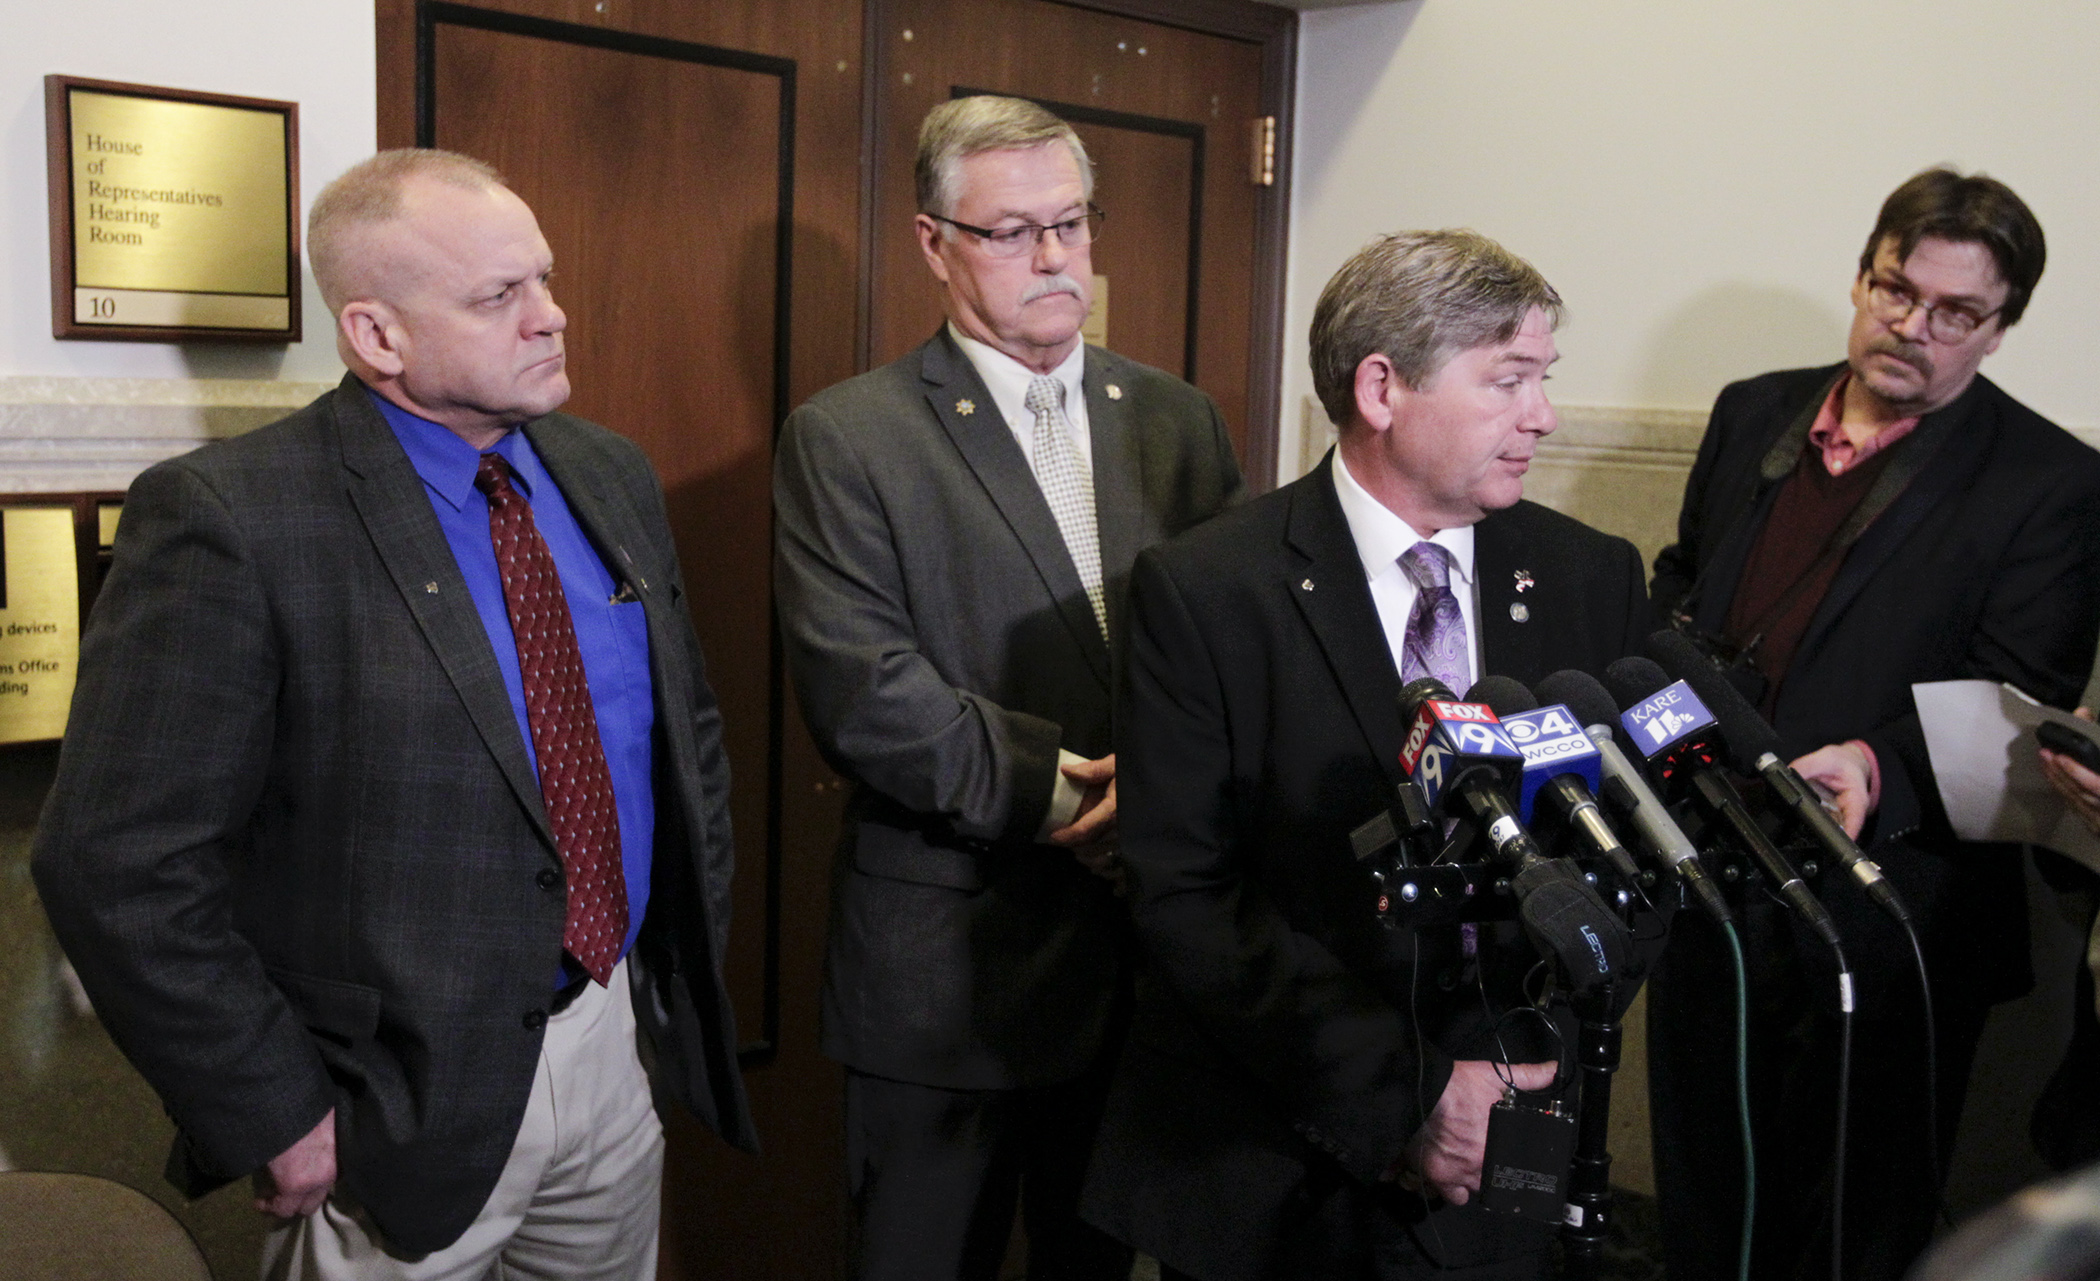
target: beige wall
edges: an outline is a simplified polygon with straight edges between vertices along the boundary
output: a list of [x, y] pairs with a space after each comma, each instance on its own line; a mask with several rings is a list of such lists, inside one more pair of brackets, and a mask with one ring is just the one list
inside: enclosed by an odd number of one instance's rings
[[[1398, 228], [1471, 225], [1538, 264], [1570, 304], [1552, 394], [1569, 413], [1560, 448], [1649, 451], [1644, 464], [1613, 470], [1613, 486], [1577, 485], [1548, 460], [1533, 487], [1542, 496], [1580, 490], [1579, 512], [1652, 550], [1674, 511], [1656, 511], [1661, 455], [1697, 443], [1659, 440], [1653, 410], [1703, 412], [1723, 383], [1771, 368], [1830, 361], [1842, 354], [1847, 286], [1880, 199], [1914, 170], [1944, 161], [2006, 179], [2036, 210], [2050, 237], [2050, 266], [2028, 315], [1985, 371], [2022, 399], [2068, 426], [2100, 426], [2093, 299], [2100, 298], [2100, 87], [2089, 62], [2100, 41], [2100, 9], [2070, 0], [1875, 0], [1692, 4], [1645, 0], [1404, 0], [1303, 15], [1284, 404], [1301, 407], [1310, 393], [1302, 337], [1319, 289], [1337, 264], [1374, 233]], [[1296, 474], [1302, 454], [1296, 409], [1285, 413], [1281, 474]]]
[[308, 276], [303, 303], [305, 342], [283, 345], [173, 344], [55, 340], [50, 333], [43, 76], [61, 74], [299, 102], [302, 200], [372, 149], [375, 132], [374, 18], [370, 0], [216, 0], [204, 5], [127, 0], [72, 0], [64, 5], [9, 5], [0, 50], [0, 289], [8, 304], [0, 310], [0, 492], [122, 488], [145, 464], [276, 417], [341, 376], [329, 320]]

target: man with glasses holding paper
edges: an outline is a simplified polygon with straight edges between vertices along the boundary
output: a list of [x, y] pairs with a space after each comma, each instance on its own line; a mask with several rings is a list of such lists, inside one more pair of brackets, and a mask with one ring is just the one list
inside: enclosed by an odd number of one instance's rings
[[1110, 747], [1111, 653], [1131, 562], [1140, 549], [1206, 519], [1239, 494], [1240, 477], [1216, 405], [1187, 383], [1080, 341], [1092, 294], [1092, 246], [1102, 226], [1084, 146], [1067, 124], [1025, 100], [978, 96], [939, 105], [921, 126], [916, 239], [944, 295], [948, 323], [904, 359], [820, 393], [787, 420], [776, 457], [777, 577], [783, 637], [801, 708], [825, 757], [854, 784], [836, 864], [822, 1013], [823, 1049], [846, 1065], [847, 1162], [857, 1221], [856, 1277], [993, 1278], [1006, 1249], [1017, 1199], [1024, 1208], [1032, 1278], [1124, 1278], [1130, 1251], [1077, 1220], [1075, 1205], [1124, 1015], [1128, 953], [1115, 840], [1115, 762]]
[[[1897, 1278], [1927, 1243], [1977, 1041], [1990, 1006], [2030, 987], [2023, 872], [2018, 850], [1957, 842], [1939, 800], [1910, 688], [1913, 683], [1973, 677], [2011, 683], [2053, 706], [2071, 707], [2086, 683], [2100, 626], [2100, 456], [1977, 373], [2022, 314], [2044, 266], [2044, 234], [2029, 208], [2002, 182], [1936, 167], [1910, 178], [1887, 199], [1860, 258], [1844, 364], [1767, 374], [1723, 389], [1687, 488], [1678, 542], [1659, 555], [1651, 596], [1726, 665], [1777, 730], [1797, 770], [1826, 788], [1843, 824], [1884, 870], [1912, 910], [1936, 1008], [1937, 1099], [1929, 1096], [1924, 1011], [1910, 940], [1846, 878], [1825, 875], [1819, 891], [1841, 930], [1857, 984], [1842, 1272], [1849, 1278]], [[1756, 1275], [1778, 1276], [1828, 1267], [1830, 1176], [1838, 1061], [1836, 993], [1815, 940], [1797, 937], [1779, 908], [1753, 901], [1744, 920], [1751, 966], [1751, 1090], [1758, 1166]], [[1735, 1131], [1731, 983], [1715, 935], [1683, 913], [1651, 986], [1650, 1047], [1658, 1184], [1671, 1277], [1730, 1275], [1743, 1198], [1736, 1162], [1712, 1144]]]

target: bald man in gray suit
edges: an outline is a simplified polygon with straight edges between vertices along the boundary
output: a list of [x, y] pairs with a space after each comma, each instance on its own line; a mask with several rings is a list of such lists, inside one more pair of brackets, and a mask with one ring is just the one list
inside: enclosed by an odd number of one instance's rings
[[944, 290], [949, 323], [906, 358], [821, 393], [789, 418], [777, 456], [778, 586], [788, 658], [805, 715], [826, 758], [855, 783], [836, 865], [823, 1011], [823, 1048], [847, 1066], [848, 1166], [858, 1221], [856, 1275], [873, 1278], [992, 1277], [1007, 1244], [1017, 1199], [1024, 1205], [1033, 1277], [1123, 1278], [1130, 1252], [1077, 1220], [1074, 1207], [1124, 1009], [1129, 947], [1119, 887], [1111, 726], [1111, 651], [1130, 565], [1140, 549], [1209, 518], [1239, 494], [1241, 481], [1216, 405], [1182, 381], [1079, 341], [1091, 294], [1090, 247], [1099, 224], [1084, 147], [1064, 122], [1018, 99], [978, 98], [946, 103], [929, 115], [919, 139], [917, 237]]

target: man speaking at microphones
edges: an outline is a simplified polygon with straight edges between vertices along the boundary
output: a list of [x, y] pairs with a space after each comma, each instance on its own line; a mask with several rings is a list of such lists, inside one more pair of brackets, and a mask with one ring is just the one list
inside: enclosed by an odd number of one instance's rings
[[1531, 1278], [1543, 1272], [1551, 1228], [1483, 1211], [1475, 1201], [1488, 1114], [1508, 1077], [1525, 1089], [1549, 1084], [1560, 1048], [1521, 997], [1521, 979], [1538, 958], [1513, 922], [1391, 929], [1378, 921], [1371, 875], [1352, 858], [1348, 831], [1389, 804], [1409, 730], [1398, 699], [1404, 683], [1430, 676], [1459, 691], [1490, 671], [1530, 682], [1560, 667], [1599, 669], [1633, 648], [1648, 625], [1638, 557], [1632, 546], [1521, 500], [1524, 471], [1556, 417], [1544, 393], [1561, 299], [1533, 267], [1475, 232], [1386, 235], [1357, 253], [1326, 286], [1310, 334], [1315, 386], [1340, 435], [1337, 449], [1309, 475], [1138, 558], [1118, 725], [1123, 847], [1148, 968], [1087, 1188], [1089, 1218], [1161, 1261], [1166, 1279], [1420, 1278], [1450, 1267], [1469, 1277]]

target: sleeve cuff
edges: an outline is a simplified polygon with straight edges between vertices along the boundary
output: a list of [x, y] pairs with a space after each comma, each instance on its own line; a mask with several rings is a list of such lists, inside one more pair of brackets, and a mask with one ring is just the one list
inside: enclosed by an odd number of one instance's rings
[[1065, 766], [1084, 762], [1087, 758], [1060, 747], [1057, 759], [1050, 801], [1042, 822], [1035, 836], [1036, 842], [1046, 842], [1051, 833], [1071, 824], [1077, 817], [1084, 790], [1064, 773]]

